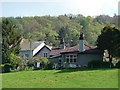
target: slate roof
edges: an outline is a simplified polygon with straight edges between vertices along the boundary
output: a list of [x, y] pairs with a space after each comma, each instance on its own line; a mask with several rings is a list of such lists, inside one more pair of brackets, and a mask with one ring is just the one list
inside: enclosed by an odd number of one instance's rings
[[63, 49], [53, 49], [55, 50], [51, 50], [50, 55], [51, 56], [60, 54], [61, 51], [63, 51]]
[[43, 47], [47, 47], [50, 51], [52, 48], [52, 47], [45, 44], [45, 41], [35, 41], [31, 42], [31, 49], [30, 46], [30, 42], [28, 41], [23, 41], [23, 43], [22, 41], [20, 45], [21, 49], [21, 53], [22, 51], [31, 50], [33, 51], [33, 56], [37, 54]]
[[34, 50], [36, 48], [41, 44], [45, 42], [43, 41], [35, 41], [31, 42], [31, 49], [30, 48], [30, 42], [28, 41], [24, 41], [26, 42], [23, 42], [20, 44], [21, 50]]
[[[57, 49], [51, 50], [50, 54], [51, 56], [63, 53], [70, 53], [77, 52], [78, 54], [79, 50], [79, 43], [78, 45], [71, 47], [67, 47], [64, 49]], [[85, 50], [93, 49], [91, 47], [85, 44], [84, 47], [85, 45]]]
[[97, 48], [92, 48], [94, 49], [90, 49], [83, 52], [78, 52], [81, 54], [103, 54], [103, 51]]
[[[70, 52], [68, 53], [73, 52], [79, 52], [79, 43], [78, 45], [68, 48], [67, 48], [60, 52], [62, 53], [66, 53]], [[84, 46], [85, 50], [93, 49], [91, 47], [85, 44]]]

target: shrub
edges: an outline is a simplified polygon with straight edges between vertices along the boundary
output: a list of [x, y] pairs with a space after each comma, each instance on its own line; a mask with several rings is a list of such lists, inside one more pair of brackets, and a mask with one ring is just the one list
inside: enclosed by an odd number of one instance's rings
[[9, 63], [5, 63], [7, 64], [2, 65], [2, 72], [5, 73], [10, 72], [11, 65]]
[[93, 68], [100, 68], [102, 64], [102, 61], [98, 60], [92, 60], [94, 61], [90, 61], [88, 64], [88, 67]]
[[40, 62], [40, 58], [36, 57], [34, 59], [34, 64], [36, 62]]
[[32, 68], [34, 65], [34, 61], [32, 60], [30, 60], [27, 62], [27, 66], [30, 68]]
[[120, 68], [120, 60], [116, 65], [117, 68]]
[[48, 59], [44, 57], [42, 57], [41, 59], [40, 57], [40, 62], [44, 62], [46, 65], [48, 63]]
[[88, 67], [93, 68], [113, 68], [114, 67], [112, 63], [108, 62], [104, 62], [99, 60], [94, 60], [92, 62], [91, 60], [88, 64]]
[[18, 56], [12, 53], [10, 55], [10, 63], [13, 69], [17, 69], [17, 68], [21, 62], [21, 58]]
[[[109, 62], [102, 62], [102, 68], [108, 68], [113, 67], [113, 64]], [[111, 66], [110, 67], [110, 65], [111, 65]]]
[[45, 68], [45, 69], [49, 70], [53, 69], [53, 65], [55, 65], [51, 62], [48, 62]]

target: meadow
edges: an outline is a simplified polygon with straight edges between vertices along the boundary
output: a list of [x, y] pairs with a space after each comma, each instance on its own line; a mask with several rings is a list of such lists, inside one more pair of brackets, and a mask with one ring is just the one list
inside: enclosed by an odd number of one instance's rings
[[118, 69], [97, 69], [93, 70], [85, 69], [64, 69], [60, 70], [44, 70], [26, 71], [17, 72], [3, 73], [2, 76], [2, 88], [118, 88]]

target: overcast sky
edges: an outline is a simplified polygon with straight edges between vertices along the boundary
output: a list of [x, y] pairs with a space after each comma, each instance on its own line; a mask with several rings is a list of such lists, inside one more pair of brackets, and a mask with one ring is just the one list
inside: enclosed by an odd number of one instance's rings
[[8, 16], [6, 17], [15, 16], [13, 17], [22, 16], [37, 16], [35, 15], [39, 16], [48, 15], [54, 16], [68, 14], [70, 13], [75, 14], [81, 14], [85, 16], [89, 16], [87, 15], [94, 16], [103, 14], [113, 16], [115, 13], [118, 14], [118, 3], [120, 0], [19, 0], [21, 1], [17, 0], [4, 0], [2, 1], [1, 1], [0, 5], [1, 13], [0, 11], [0, 16]]

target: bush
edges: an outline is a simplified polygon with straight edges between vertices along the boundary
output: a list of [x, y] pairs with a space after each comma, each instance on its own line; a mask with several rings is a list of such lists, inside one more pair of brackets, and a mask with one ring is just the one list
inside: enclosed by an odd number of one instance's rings
[[34, 63], [37, 62], [41, 62], [40, 58], [36, 57], [34, 59]]
[[27, 66], [30, 68], [32, 68], [34, 65], [34, 61], [32, 60], [30, 60], [27, 62]]
[[11, 65], [7, 63], [3, 65], [2, 68], [2, 72], [5, 73], [10, 72]]
[[46, 65], [48, 63], [48, 59], [44, 57], [42, 57], [41, 59], [40, 57], [40, 62], [44, 62]]
[[110, 68], [110, 64], [112, 68], [113, 66], [113, 64], [109, 62], [102, 62], [102, 68]]
[[112, 63], [108, 62], [104, 62], [99, 60], [92, 60], [94, 61], [90, 61], [88, 64], [88, 67], [91, 68], [113, 68], [114, 67]]
[[48, 62], [48, 63], [45, 68], [45, 69], [49, 70], [53, 69], [53, 65], [55, 65], [51, 62]]
[[18, 56], [12, 53], [10, 55], [10, 63], [13, 69], [17, 69], [17, 68], [21, 62], [21, 58]]
[[88, 67], [91, 68], [100, 68], [102, 64], [102, 61], [98, 60], [92, 60], [94, 61], [90, 61], [88, 64]]
[[116, 68], [120, 68], [120, 61], [116, 64]]

